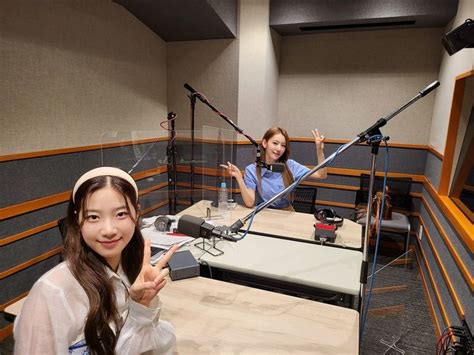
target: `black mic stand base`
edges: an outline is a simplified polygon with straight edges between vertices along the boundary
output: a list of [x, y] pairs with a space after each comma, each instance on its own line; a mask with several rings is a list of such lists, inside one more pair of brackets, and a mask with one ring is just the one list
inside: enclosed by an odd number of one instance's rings
[[217, 242], [215, 236], [212, 236], [211, 239], [212, 243], [208, 242], [203, 238], [202, 237], [202, 242], [195, 242], [194, 246], [203, 251], [215, 257], [224, 254], [224, 251], [216, 247]]

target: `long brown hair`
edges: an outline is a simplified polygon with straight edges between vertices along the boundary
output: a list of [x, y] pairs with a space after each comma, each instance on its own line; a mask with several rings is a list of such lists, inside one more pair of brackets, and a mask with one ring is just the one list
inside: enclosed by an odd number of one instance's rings
[[[141, 269], [144, 253], [144, 241], [138, 226], [138, 213], [139, 209], [135, 190], [130, 183], [121, 178], [113, 176], [98, 176], [85, 181], [79, 188], [75, 195], [75, 202], [70, 198], [67, 217], [67, 231], [64, 250], [64, 257], [74, 276], [85, 291], [89, 300], [90, 307], [87, 316], [84, 330], [85, 340], [91, 354], [114, 354], [119, 333], [123, 323], [117, 307], [116, 297], [112, 283], [107, 275], [106, 268], [109, 267], [105, 259], [90, 248], [84, 241], [81, 234], [81, 228], [83, 223], [80, 219], [86, 206], [88, 197], [94, 192], [107, 186], [112, 187], [124, 197], [129, 215], [136, 215], [135, 228], [133, 237], [122, 252], [121, 263], [124, 271], [131, 283], [135, 281]], [[110, 327], [111, 322], [115, 331]], [[135, 213], [131, 213], [133, 208]]]
[[[287, 132], [284, 128], [278, 127], [272, 127], [267, 130], [262, 138], [262, 142], [260, 144], [261, 150], [263, 151], [263, 155], [266, 159], [266, 151], [262, 143], [264, 139], [267, 143], [271, 138], [277, 134], [281, 134], [285, 137], [286, 145], [285, 150], [281, 157], [278, 160], [279, 163], [285, 164], [286, 168], [282, 175], [283, 175], [283, 179], [285, 188], [289, 186], [294, 180], [293, 176], [291, 172], [288, 168], [287, 161], [289, 158], [291, 150], [290, 147], [290, 141], [289, 136]], [[261, 191], [261, 167], [257, 166], [256, 170], [258, 182]]]

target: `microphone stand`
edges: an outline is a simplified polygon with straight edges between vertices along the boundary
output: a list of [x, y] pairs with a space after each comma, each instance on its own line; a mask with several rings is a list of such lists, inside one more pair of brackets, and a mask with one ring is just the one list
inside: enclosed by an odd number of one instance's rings
[[[228, 230], [235, 235], [245, 224], [248, 220], [279, 198], [285, 195], [294, 189], [297, 185], [315, 172], [327, 166], [339, 155], [354, 145], [360, 143], [367, 142], [372, 145], [372, 154], [368, 201], [364, 235], [362, 246], [363, 254], [363, 259], [361, 267], [361, 275], [360, 279], [361, 287], [359, 299], [359, 315], [365, 310], [364, 298], [365, 286], [367, 282], [368, 264], [368, 247], [372, 208], [371, 199], [375, 177], [376, 158], [380, 141], [371, 139], [375, 135], [381, 135], [380, 128], [386, 125], [388, 121], [397, 115], [415, 102], [435, 89], [440, 85], [439, 81], [434, 81], [415, 96], [397, 109], [385, 117], [381, 118], [370, 127], [364, 131], [358, 134], [356, 138], [340, 147], [322, 162], [309, 171], [282, 191], [267, 201], [257, 206], [253, 211], [243, 218], [236, 221]], [[236, 238], [236, 241], [240, 239]]]
[[[257, 165], [263, 167], [268, 167], [265, 163], [261, 162], [261, 151], [260, 146], [253, 138], [248, 135], [229, 118], [219, 110], [211, 104], [207, 98], [203, 95], [198, 92], [187, 83], [185, 83], [184, 87], [191, 92], [190, 98], [193, 97], [195, 103], [195, 98], [197, 98], [203, 103], [208, 106], [211, 110], [217, 114], [222, 118], [230, 125], [234, 128], [235, 131], [244, 136], [255, 146], [257, 151], [256, 154], [256, 161]], [[192, 107], [192, 114], [191, 118], [192, 122], [192, 130], [194, 130], [194, 106], [190, 106]], [[193, 134], [192, 136], [192, 147], [193, 145]], [[193, 154], [192, 159], [193, 161]]]
[[174, 112], [170, 112], [167, 117], [169, 126], [171, 123], [171, 136], [167, 146], [168, 188], [168, 196], [169, 204], [168, 202], [169, 210], [169, 214], [172, 215], [176, 214], [176, 200], [177, 196], [176, 185], [176, 177], [175, 140], [176, 136], [175, 125], [175, 119], [176, 115]]
[[191, 183], [190, 181], [191, 187], [190, 202], [192, 206], [194, 203], [194, 165], [195, 161], [194, 159], [195, 137], [195, 114], [196, 96], [193, 92], [192, 94], [188, 96], [190, 98], [191, 112], [191, 160], [190, 165]]

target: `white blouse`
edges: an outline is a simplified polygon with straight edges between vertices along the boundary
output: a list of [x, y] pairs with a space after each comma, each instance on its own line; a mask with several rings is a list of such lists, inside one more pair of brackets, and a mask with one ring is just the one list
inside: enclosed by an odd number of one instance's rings
[[[16, 318], [14, 325], [15, 354], [89, 354], [84, 337], [84, 328], [89, 307], [89, 300], [84, 290], [72, 274], [66, 262], [62, 262], [46, 273], [35, 283], [23, 305], [21, 312]], [[161, 304], [157, 296], [149, 308], [131, 300], [128, 296], [129, 281], [121, 266], [116, 273], [106, 268], [115, 290], [118, 309], [119, 313], [126, 321], [120, 333], [115, 350], [116, 354], [137, 354], [146, 352], [150, 354], [171, 354], [176, 341], [173, 325], [168, 322], [159, 320]]]

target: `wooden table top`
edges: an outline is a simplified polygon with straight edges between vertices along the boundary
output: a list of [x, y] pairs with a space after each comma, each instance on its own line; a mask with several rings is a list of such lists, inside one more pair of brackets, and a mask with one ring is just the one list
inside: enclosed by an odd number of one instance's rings
[[358, 354], [359, 314], [354, 310], [299, 298], [215, 280], [198, 277], [170, 282], [160, 294], [163, 305], [161, 318], [171, 321], [176, 328], [178, 354], [287, 354], [291, 353], [306, 354]]
[[[292, 239], [298, 239], [318, 243], [320, 242], [314, 241], [314, 225], [316, 221], [313, 215], [311, 214], [266, 208], [255, 215], [250, 231], [251, 232]], [[216, 225], [225, 225], [229, 226], [236, 221], [247, 216], [253, 209], [238, 205], [227, 214], [223, 215], [215, 208], [210, 206], [210, 201], [201, 200], [178, 214], [179, 215], [187, 214], [202, 218], [207, 218], [207, 208], [210, 208], [211, 214], [211, 222]], [[360, 249], [362, 245], [362, 226], [350, 220], [345, 219], [343, 225], [337, 229], [335, 244]], [[248, 221], [247, 224], [241, 229], [247, 229]]]

